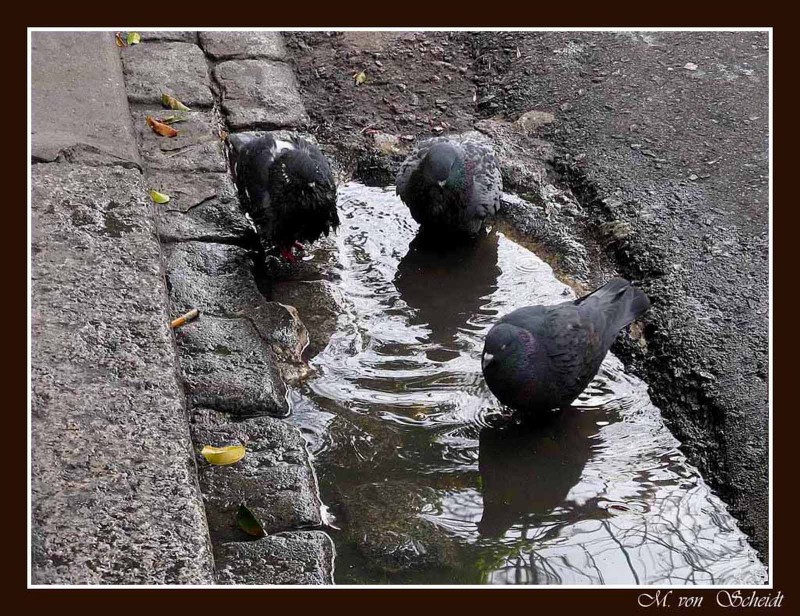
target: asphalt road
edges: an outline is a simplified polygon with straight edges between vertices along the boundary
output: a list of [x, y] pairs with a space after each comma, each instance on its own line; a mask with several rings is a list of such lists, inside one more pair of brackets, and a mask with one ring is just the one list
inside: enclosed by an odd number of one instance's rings
[[562, 152], [557, 169], [598, 223], [621, 223], [629, 236], [609, 248], [619, 272], [642, 282], [655, 304], [646, 331], [647, 351], [629, 349], [628, 358], [651, 384], [653, 396], [690, 458], [727, 501], [764, 557], [768, 546], [768, 370], [769, 36], [763, 32], [483, 33], [472, 35], [479, 114], [512, 119], [531, 109], [552, 112], [556, 119], [543, 134]]
[[[313, 132], [335, 158], [352, 167], [355, 176], [368, 183], [390, 183], [403, 154], [375, 155], [370, 134], [402, 142], [431, 135], [469, 130], [481, 119], [513, 121], [532, 109], [552, 114], [554, 120], [537, 128], [536, 137], [551, 142], [557, 154], [547, 179], [576, 194], [589, 222], [575, 223], [575, 236], [600, 260], [591, 265], [592, 276], [607, 276], [609, 267], [641, 284], [653, 302], [641, 342], [616, 344], [614, 351], [651, 385], [651, 395], [688, 456], [728, 504], [764, 558], [768, 547], [768, 37], [766, 32], [635, 32], [601, 33], [531, 32], [390, 33], [350, 32], [292, 34], [288, 43]], [[353, 82], [361, 70], [367, 78], [360, 87]]]

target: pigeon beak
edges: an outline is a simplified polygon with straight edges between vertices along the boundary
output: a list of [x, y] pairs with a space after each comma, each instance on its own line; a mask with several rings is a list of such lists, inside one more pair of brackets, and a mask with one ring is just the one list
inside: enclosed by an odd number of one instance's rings
[[481, 360], [482, 369], [484, 369], [485, 370], [488, 365], [493, 361], [494, 357], [492, 354], [488, 353], [484, 353], [482, 356], [482, 362]]
[[444, 188], [445, 185], [447, 180], [442, 180], [438, 182], [438, 185], [442, 188]]

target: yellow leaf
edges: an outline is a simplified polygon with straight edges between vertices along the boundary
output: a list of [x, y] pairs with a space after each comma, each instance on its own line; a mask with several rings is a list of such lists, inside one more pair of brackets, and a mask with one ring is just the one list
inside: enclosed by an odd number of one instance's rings
[[149, 192], [150, 197], [155, 203], [160, 204], [164, 204], [170, 202], [170, 196], [151, 189]]
[[174, 97], [163, 92], [161, 100], [163, 105], [174, 110], [185, 111], [190, 111], [190, 108], [185, 105], [180, 101]]
[[141, 41], [141, 37], [139, 33], [134, 32], [130, 32], [127, 36], [127, 43], [128, 45], [132, 45], [139, 44]]
[[366, 76], [365, 71], [362, 71], [354, 75], [354, 80], [356, 85], [358, 85], [363, 84], [366, 80]]
[[204, 456], [207, 461], [213, 465], [229, 465], [237, 462], [245, 456], [246, 451], [244, 445], [238, 445], [222, 447], [207, 446], [203, 447], [200, 453]]
[[253, 514], [244, 504], [241, 504], [236, 514], [236, 519], [237, 523], [242, 530], [252, 536], [259, 537], [263, 537], [267, 535], [260, 523]]
[[116, 45], [121, 48], [126, 46], [125, 42], [122, 38], [122, 33], [118, 31], [115, 35], [115, 37]]

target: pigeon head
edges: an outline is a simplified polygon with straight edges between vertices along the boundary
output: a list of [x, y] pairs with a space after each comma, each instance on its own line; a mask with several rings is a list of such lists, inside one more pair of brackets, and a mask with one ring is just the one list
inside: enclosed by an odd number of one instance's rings
[[526, 332], [520, 328], [507, 323], [499, 323], [493, 327], [486, 336], [482, 359], [482, 367], [484, 371], [508, 364], [513, 364], [515, 360], [524, 354], [525, 347], [523, 337]]
[[494, 326], [486, 336], [481, 362], [483, 375], [489, 388], [500, 402], [515, 409], [523, 408], [537, 391], [548, 387], [547, 363], [541, 344], [531, 332], [510, 323], [502, 322]]
[[443, 142], [434, 145], [430, 148], [421, 165], [421, 170], [425, 178], [432, 184], [437, 184], [441, 187], [456, 187], [460, 185], [459, 178], [463, 177], [464, 165], [463, 159], [456, 148], [451, 143]]

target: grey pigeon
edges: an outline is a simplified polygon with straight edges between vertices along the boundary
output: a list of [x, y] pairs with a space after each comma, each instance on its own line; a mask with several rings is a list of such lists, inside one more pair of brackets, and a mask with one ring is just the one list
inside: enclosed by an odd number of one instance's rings
[[579, 299], [548, 306], [531, 306], [518, 309], [504, 316], [487, 334], [482, 357], [483, 374], [490, 390], [504, 405], [525, 413], [535, 413], [569, 406], [581, 393], [596, 375], [605, 356], [621, 330], [640, 317], [649, 309], [650, 303], [645, 293], [623, 278], [614, 278], [602, 287]]
[[296, 137], [283, 141], [268, 135], [257, 137], [245, 135], [230, 135], [235, 180], [244, 209], [251, 217], [256, 227], [261, 245], [266, 250], [277, 247], [284, 259], [295, 261], [292, 251], [294, 247], [302, 248], [301, 242], [313, 242], [339, 225], [336, 203], [336, 186], [329, 164], [316, 145]]
[[499, 209], [502, 183], [499, 165], [490, 146], [471, 138], [459, 136], [449, 136], [430, 139], [420, 143], [404, 162], [396, 178], [396, 191], [424, 231], [434, 230], [436, 234], [459, 235], [477, 235], [487, 218], [496, 214]]

